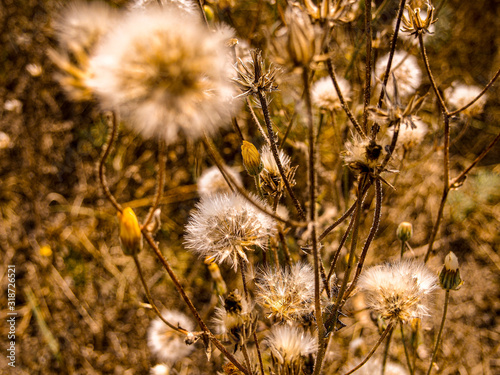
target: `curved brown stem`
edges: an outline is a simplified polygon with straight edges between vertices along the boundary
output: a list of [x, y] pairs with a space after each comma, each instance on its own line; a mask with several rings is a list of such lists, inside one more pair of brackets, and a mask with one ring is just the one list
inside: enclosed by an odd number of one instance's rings
[[142, 232], [145, 239], [148, 244], [153, 250], [174, 284], [175, 288], [179, 293], [206, 336], [226, 357], [233, 364], [246, 375], [251, 375], [247, 369], [235, 358], [213, 334], [209, 329], [199, 314], [196, 308], [182, 286], [166, 258], [164, 257], [155, 241], [149, 233], [143, 229]]
[[104, 192], [107, 199], [108, 199], [118, 212], [122, 213], [123, 211], [122, 207], [117, 201], [111, 192], [107, 183], [104, 170], [105, 168], [105, 164], [109, 155], [114, 142], [116, 139], [118, 131], [118, 121], [116, 113], [112, 112], [110, 118], [111, 116], [111, 125], [108, 117], [107, 121], [108, 125], [111, 129], [111, 132], [105, 144], [103, 152], [100, 158], [98, 168], [98, 172], [100, 184]]

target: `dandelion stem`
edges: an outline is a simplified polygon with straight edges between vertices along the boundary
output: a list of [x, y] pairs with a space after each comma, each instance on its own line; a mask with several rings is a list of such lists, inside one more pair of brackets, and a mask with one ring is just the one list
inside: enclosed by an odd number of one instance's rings
[[392, 337], [394, 330], [390, 330], [392, 331], [388, 334], [388, 336], [384, 350], [383, 358], [382, 360], [382, 364], [381, 375], [384, 375], [389, 352], [389, 349]]
[[122, 213], [123, 211], [122, 207], [117, 201], [111, 192], [107, 183], [106, 178], [104, 171], [106, 161], [109, 155], [114, 142], [116, 140], [118, 129], [118, 121], [116, 113], [112, 112], [111, 115], [111, 122], [107, 118], [108, 127], [112, 130], [105, 144], [103, 152], [99, 161], [98, 171], [99, 179], [102, 188], [107, 198], [115, 208], [118, 212]]
[[405, 356], [410, 374], [411, 375], [415, 374], [414, 373], [414, 369], [412, 367], [410, 358], [408, 350], [405, 339], [404, 332], [403, 323], [404, 322], [400, 321], [400, 328], [401, 336], [405, 354]]
[[380, 344], [385, 338], [393, 329], [394, 323], [395, 322], [391, 321], [384, 331], [379, 339], [362, 362], [361, 362], [355, 367], [348, 372], [343, 375], [349, 375], [353, 373], [363, 366], [372, 356], [373, 355]]
[[165, 168], [166, 160], [165, 145], [164, 141], [159, 141], [158, 160], [158, 173], [156, 189], [155, 193], [155, 197], [153, 205], [150, 209], [147, 217], [145, 221], [142, 225], [142, 228], [146, 228], [152, 220], [155, 211], [158, 207], [160, 203], [163, 193], [165, 178]]
[[335, 73], [334, 74], [332, 59], [328, 57], [327, 61], [327, 66], [330, 78], [331, 78], [334, 85], [342, 107], [355, 129], [358, 133], [360, 135], [364, 138], [366, 138], [366, 134], [361, 127], [359, 123], [354, 116], [348, 106], [343, 96], [339, 85], [337, 81]]
[[430, 375], [433, 367], [433, 364], [435, 360], [439, 346], [441, 337], [445, 323], [447, 312], [448, 307], [450, 290], [448, 289], [445, 294], [445, 298], [443, 311], [443, 315], [439, 330], [438, 335], [436, 339], [434, 349], [432, 355], [430, 364], [426, 375]]
[[371, 89], [371, 75], [372, 67], [371, 69], [372, 51], [372, 16], [371, 1], [367, 0], [369, 1], [364, 1], [365, 9], [365, 24], [366, 46], [366, 55], [365, 78], [364, 103], [363, 118], [363, 129], [366, 134], [368, 118], [368, 107], [370, 103]]
[[246, 99], [248, 107], [250, 111], [252, 118], [254, 121], [260, 133], [267, 143], [270, 145], [270, 143], [269, 139], [262, 126], [254, 111], [249, 98], [248, 96]]
[[306, 220], [306, 217], [300, 203], [296, 197], [293, 191], [289, 181], [285, 173], [279, 156], [275, 137], [274, 132], [271, 121], [268, 107], [266, 99], [260, 90], [258, 92], [258, 97], [261, 104], [268, 133], [268, 137], [270, 145], [271, 150], [282, 179], [284, 183], [288, 193], [293, 203], [296, 208], [298, 213], [301, 220]]
[[440, 93], [437, 85], [433, 75], [431, 71], [428, 58], [426, 52], [423, 40], [423, 33], [420, 32], [418, 35], [419, 42], [422, 56], [427, 73], [431, 82], [431, 85], [438, 99], [438, 101], [442, 111], [446, 114], [448, 114], [448, 110], [447, 109], [444, 101]]
[[[404, 11], [406, 0], [400, 0], [397, 18], [394, 33], [392, 38], [391, 43], [390, 51], [385, 73], [383, 77], [383, 87], [387, 86], [387, 84], [389, 77], [392, 65], [393, 58], [396, 46], [401, 20]], [[382, 88], [379, 98], [377, 107], [380, 108], [382, 105], [383, 100], [385, 92]]]
[[242, 351], [245, 361], [249, 373], [252, 373], [250, 361], [247, 348], [246, 343], [242, 343], [244, 344], [241, 347]]
[[174, 330], [183, 334], [187, 334], [189, 332], [181, 327], [176, 326], [167, 321], [162, 315], [154, 302], [149, 289], [143, 275], [142, 269], [140, 263], [136, 254], [134, 252], [133, 257], [140, 279], [143, 286], [149, 303], [156, 314], [167, 326]]
[[143, 229], [142, 232], [147, 243], [151, 247], [169, 275], [175, 287], [190, 310], [192, 314], [197, 321], [200, 327], [208, 338], [226, 357], [233, 364], [246, 375], [250, 375], [250, 373], [224, 346], [213, 334], [209, 329], [201, 317], [179, 281], [166, 258], [164, 257], [155, 241], [149, 233]]
[[250, 298], [247, 287], [246, 283], [245, 268], [246, 268], [242, 257], [238, 255], [239, 256], [237, 256], [241, 274], [243, 287], [245, 298], [247, 302], [250, 302]]
[[260, 347], [257, 336], [256, 332], [254, 331], [253, 335], [257, 353], [259, 364], [260, 371], [261, 375], [265, 375], [264, 370], [264, 368], [261, 354]]

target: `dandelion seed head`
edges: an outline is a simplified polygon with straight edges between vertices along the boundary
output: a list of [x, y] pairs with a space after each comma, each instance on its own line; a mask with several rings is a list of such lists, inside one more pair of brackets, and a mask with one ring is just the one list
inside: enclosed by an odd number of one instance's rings
[[[205, 170], [200, 177], [197, 182], [198, 188], [198, 192], [201, 197], [204, 197], [216, 194], [229, 193], [232, 191], [217, 166], [213, 166]], [[242, 185], [242, 180], [240, 175], [235, 169], [230, 167], [226, 167], [226, 170], [231, 177], [240, 185]]]
[[[466, 105], [479, 95], [482, 90], [476, 86], [470, 86], [463, 84], [459, 84], [455, 83], [452, 86], [445, 90], [445, 95], [451, 108], [456, 109], [461, 108]], [[487, 101], [487, 96], [483, 95], [472, 105], [466, 109], [461, 113], [468, 116], [475, 116], [481, 114]]]
[[[173, 363], [187, 356], [193, 351], [194, 347], [186, 345], [182, 335], [166, 325], [163, 321], [157, 318], [152, 321], [148, 331], [148, 345], [151, 351], [159, 360], [170, 363]], [[182, 313], [174, 310], [164, 310], [161, 315], [170, 323], [176, 326], [179, 326], [188, 331], [192, 331], [194, 329], [194, 325], [188, 317]]]
[[160, 2], [157, 0], [135, 0], [129, 4], [128, 8], [132, 11], [143, 11], [147, 9], [154, 8], [169, 8], [169, 7], [177, 9], [184, 11], [189, 14], [195, 15], [199, 12], [197, 4], [191, 0], [160, 0]]
[[[195, 211], [191, 216], [186, 227], [185, 245], [189, 249], [197, 253], [203, 258], [208, 257], [219, 263], [227, 260], [236, 270], [240, 259], [248, 261], [244, 250], [252, 250], [253, 245], [266, 249], [268, 237], [275, 234], [275, 224], [274, 219], [260, 211], [240, 195], [233, 193], [214, 195], [202, 198]], [[252, 200], [259, 202], [263, 206], [267, 205], [256, 196], [251, 196]]]
[[390, 263], [373, 267], [368, 269], [361, 275], [358, 285], [365, 293], [369, 307], [379, 314], [385, 319], [395, 319], [399, 321], [405, 322], [428, 315], [428, 309], [427, 304], [430, 296], [437, 286], [437, 277], [422, 263], [414, 261], [399, 261], [395, 263]]
[[[421, 83], [421, 79], [422, 74], [416, 57], [404, 51], [395, 51], [392, 62], [390, 74], [386, 89], [391, 98], [394, 97], [394, 92], [393, 73], [396, 80], [399, 97], [406, 98], [414, 94]], [[376, 76], [383, 81], [383, 76], [385, 73], [389, 57], [389, 53], [377, 60], [375, 68]]]
[[[398, 135], [398, 143], [406, 146], [417, 145], [421, 143], [428, 131], [427, 125], [420, 119], [414, 116], [412, 120], [416, 128], [413, 128], [407, 124], [401, 124]], [[393, 134], [393, 128], [391, 128], [389, 132], [391, 139]]]
[[[260, 154], [264, 169], [266, 173], [277, 176], [281, 176], [275, 159], [273, 155], [269, 145], [266, 145], [262, 147]], [[283, 150], [278, 150], [278, 156], [283, 167], [285, 169], [290, 167], [290, 157], [283, 152]]]
[[384, 154], [383, 148], [374, 141], [367, 138], [363, 138], [357, 134], [354, 134], [353, 139], [345, 143], [345, 150], [342, 154], [345, 164], [352, 168], [354, 170], [359, 170], [363, 171], [367, 169], [373, 169], [379, 166]]
[[[312, 97], [312, 101], [315, 106], [319, 108], [331, 111], [341, 108], [341, 104], [335, 88], [332, 81], [330, 77], [324, 77], [319, 80], [313, 85], [311, 93]], [[345, 79], [341, 77], [338, 77], [337, 80], [342, 94], [345, 100], [349, 102], [351, 95], [351, 87], [349, 82]]]
[[269, 317], [274, 317], [280, 320], [284, 320], [288, 321], [298, 319], [303, 315], [309, 313], [311, 309], [311, 303], [314, 297], [314, 273], [312, 269], [308, 264], [302, 263], [296, 263], [289, 269], [280, 269], [268, 268], [261, 271], [256, 282], [256, 297], [259, 304], [269, 311]]
[[168, 366], [167, 366], [163, 364], [158, 364], [151, 368], [150, 375], [169, 375], [170, 373]]
[[281, 364], [291, 364], [303, 357], [316, 352], [317, 348], [317, 339], [308, 332], [301, 328], [287, 325], [276, 325], [272, 327], [270, 332], [265, 341], [275, 359]]
[[102, 106], [107, 109], [118, 109], [128, 125], [146, 137], [157, 136], [169, 143], [174, 142], [181, 133], [191, 139], [196, 139], [205, 134], [214, 132], [229, 121], [235, 109], [235, 103], [232, 98], [234, 92], [227, 69], [228, 59], [227, 49], [225, 45], [225, 33], [208, 32], [197, 18], [175, 9], [147, 10], [142, 12], [130, 13], [108, 36], [100, 45], [90, 62], [94, 76], [89, 80], [89, 85], [93, 88], [101, 100]]

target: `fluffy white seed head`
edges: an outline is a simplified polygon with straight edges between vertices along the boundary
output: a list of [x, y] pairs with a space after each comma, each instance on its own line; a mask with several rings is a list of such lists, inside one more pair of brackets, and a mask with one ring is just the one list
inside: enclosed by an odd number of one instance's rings
[[[474, 98], [478, 96], [481, 91], [480, 87], [474, 86], [466, 86], [468, 85], [454, 83], [452, 86], [445, 90], [445, 95], [451, 108], [455, 110], [461, 108], [471, 102]], [[472, 105], [466, 109], [461, 113], [468, 116], [474, 116], [478, 115], [482, 113], [487, 100], [487, 96], [483, 95]]]
[[272, 327], [270, 332], [265, 341], [271, 352], [272, 356], [281, 364], [291, 364], [303, 357], [316, 352], [317, 348], [317, 339], [308, 332], [301, 328], [287, 325], [276, 325]]
[[151, 368], [150, 373], [150, 375], [169, 375], [170, 373], [169, 367], [163, 364], [158, 364]]
[[300, 263], [296, 263], [289, 269], [280, 269], [268, 268], [261, 271], [256, 282], [256, 294], [257, 302], [269, 312], [268, 317], [274, 317], [280, 320], [286, 320], [288, 321], [298, 319], [312, 310], [311, 304], [314, 297], [314, 273], [312, 269], [308, 264]]
[[[281, 176], [275, 159], [273, 155], [269, 145], [264, 145], [260, 152], [262, 164], [263, 164], [263, 172], [275, 176]], [[282, 150], [278, 150], [278, 156], [285, 172], [290, 169], [290, 157], [283, 152]]]
[[363, 138], [357, 134], [354, 134], [353, 138], [345, 143], [345, 151], [342, 152], [342, 156], [346, 164], [352, 169], [356, 171], [364, 171], [367, 169], [373, 169], [380, 165], [381, 161], [383, 160], [384, 152], [383, 147], [375, 142], [367, 138]]
[[[413, 117], [413, 122], [416, 126], [416, 128], [413, 128], [407, 124], [401, 124], [398, 135], [398, 143], [407, 146], [414, 145], [418, 145], [421, 143], [428, 131], [427, 125], [421, 119]], [[391, 126], [389, 133], [391, 139], [392, 139], [393, 131], [394, 130]]]
[[[312, 93], [312, 104], [319, 108], [331, 111], [341, 108], [341, 104], [338, 96], [332, 81], [330, 77], [324, 77], [319, 80], [313, 85], [311, 95]], [[346, 101], [350, 101], [351, 95], [351, 87], [349, 82], [345, 79], [341, 77], [338, 77], [337, 80], [343, 96]]]
[[[407, 98], [414, 94], [416, 90], [421, 84], [421, 78], [422, 74], [416, 57], [403, 51], [395, 51], [392, 62], [390, 74], [386, 89], [392, 99], [394, 96], [394, 90], [393, 73], [396, 80], [397, 88], [399, 97], [403, 98]], [[377, 60], [375, 69], [376, 75], [383, 82], [383, 76], [385, 73], [389, 57], [389, 53]]]
[[[185, 244], [187, 248], [197, 253], [203, 258], [208, 257], [219, 263], [227, 260], [236, 270], [240, 259], [247, 261], [245, 250], [252, 250], [253, 245], [266, 249], [268, 237], [275, 234], [275, 224], [274, 219], [260, 211], [240, 195], [232, 193], [230, 194], [222, 194], [203, 197], [190, 218], [186, 229]], [[253, 201], [258, 201], [262, 206], [267, 205], [257, 197], [252, 195]]]
[[175, 142], [180, 133], [192, 139], [196, 139], [205, 133], [212, 133], [229, 121], [235, 108], [232, 98], [233, 90], [227, 67], [230, 62], [225, 44], [226, 33], [211, 32], [200, 22], [199, 18], [171, 7], [159, 9], [147, 9], [142, 12], [129, 12], [127, 16], [108, 36], [100, 45], [91, 61], [93, 76], [88, 83], [98, 95], [104, 108], [109, 109], [118, 109], [129, 125], [146, 137], [157, 136], [169, 143]]
[[[204, 197], [216, 194], [229, 193], [231, 192], [231, 190], [219, 169], [215, 165], [205, 170], [200, 177], [197, 182], [198, 188], [198, 192], [201, 197]], [[226, 170], [239, 185], [242, 185], [241, 175], [234, 169], [226, 166]]]
[[[370, 375], [377, 374], [381, 373], [382, 365], [382, 361], [377, 358], [375, 359], [371, 359], [363, 366], [354, 373], [357, 375]], [[404, 367], [396, 363], [387, 360], [385, 367], [385, 375], [407, 375], [408, 373]], [[353, 367], [357, 364], [354, 363], [346, 369], [346, 371]]]
[[[170, 363], [173, 363], [187, 356], [193, 351], [194, 347], [186, 345], [184, 340], [184, 336], [167, 326], [163, 321], [157, 318], [152, 321], [148, 331], [148, 345], [151, 351], [159, 360]], [[179, 326], [187, 331], [191, 331], [194, 329], [194, 325], [188, 317], [182, 313], [174, 310], [164, 310], [161, 315], [170, 323], [176, 326]]]
[[399, 261], [395, 263], [390, 263], [369, 268], [361, 275], [358, 285], [365, 293], [369, 307], [379, 314], [385, 319], [394, 319], [400, 321], [405, 322], [428, 315], [428, 308], [427, 303], [432, 291], [436, 289], [437, 285], [437, 278], [423, 263], [415, 261]]
[[143, 11], [147, 9], [154, 8], [167, 8], [172, 7], [186, 12], [193, 15], [199, 14], [199, 9], [196, 3], [191, 0], [135, 0], [130, 3], [128, 7], [131, 11]]

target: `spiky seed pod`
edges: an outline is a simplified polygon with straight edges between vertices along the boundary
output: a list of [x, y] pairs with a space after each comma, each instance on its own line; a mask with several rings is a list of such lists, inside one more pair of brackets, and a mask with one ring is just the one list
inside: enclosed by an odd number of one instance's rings
[[365, 293], [369, 307], [379, 314], [386, 320], [392, 320], [401, 321], [405, 323], [410, 321], [415, 318], [420, 318], [428, 314], [427, 302], [430, 295], [437, 288], [437, 277], [421, 263], [413, 260], [411, 261], [399, 261], [369, 268], [362, 273], [358, 285]]
[[119, 237], [121, 246], [123, 251], [125, 255], [135, 255], [139, 253], [142, 249], [143, 244], [142, 239], [142, 235], [138, 220], [132, 208], [128, 207], [123, 210], [123, 213], [118, 212], [117, 215], [119, 220], [120, 226], [120, 232]]
[[233, 99], [234, 89], [231, 83], [228, 66], [230, 63], [228, 46], [226, 48], [227, 28], [220, 32], [209, 32], [198, 18], [174, 8], [148, 9], [142, 12], [129, 12], [122, 22], [110, 32], [100, 45], [90, 62], [93, 77], [86, 82], [97, 94], [104, 109], [118, 109], [127, 124], [134, 130], [147, 137], [157, 136], [169, 143], [176, 141], [181, 134], [194, 140], [207, 133], [211, 134], [229, 122], [237, 108]]
[[439, 281], [442, 288], [446, 290], [456, 290], [460, 289], [463, 284], [463, 280], [461, 279], [458, 260], [456, 256], [453, 252], [449, 252], [449, 254], [445, 258], [444, 265], [439, 275]]
[[425, 18], [422, 18], [421, 13], [420, 15], [421, 10], [419, 7], [413, 8], [408, 3], [405, 7], [408, 13], [409, 14], [404, 14], [401, 20], [402, 21], [401, 30], [417, 37], [421, 34], [430, 33], [430, 26], [435, 23], [439, 19], [434, 19], [435, 9], [428, 1], [427, 4], [427, 10]]
[[[276, 230], [274, 219], [260, 211], [240, 195], [232, 193], [209, 196], [202, 198], [195, 211], [191, 216], [186, 227], [185, 245], [189, 249], [197, 253], [204, 258], [208, 257], [219, 263], [227, 260], [236, 271], [240, 260], [248, 261], [245, 251], [252, 251], [254, 246], [266, 249], [269, 236], [273, 236]], [[257, 196], [252, 196], [253, 200], [259, 202], [262, 206], [266, 206], [265, 202], [261, 201]]]

